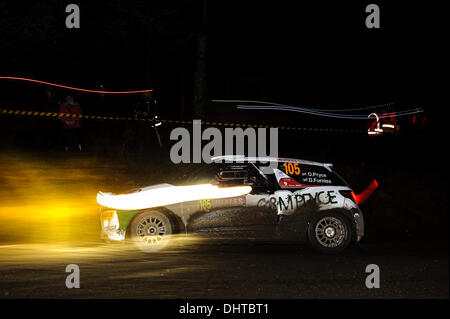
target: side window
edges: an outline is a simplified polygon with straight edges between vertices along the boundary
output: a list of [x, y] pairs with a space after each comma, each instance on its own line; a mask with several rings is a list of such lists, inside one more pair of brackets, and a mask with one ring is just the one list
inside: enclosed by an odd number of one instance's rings
[[269, 181], [251, 164], [231, 164], [223, 167], [217, 172], [216, 178], [219, 184], [224, 186], [248, 185], [252, 186], [252, 194], [266, 193], [271, 191], [271, 185]]
[[252, 165], [252, 166], [249, 170], [249, 181], [251, 182], [252, 188], [252, 194], [264, 194], [273, 192], [275, 189], [274, 184], [268, 179], [267, 175], [263, 175], [259, 170]]
[[325, 167], [316, 165], [311, 165], [296, 163], [291, 163], [283, 162], [279, 164], [278, 169], [280, 170], [300, 184], [310, 186], [325, 186], [329, 185], [338, 186], [345, 186], [345, 183], [337, 176], [333, 172], [329, 170]]
[[230, 186], [243, 185], [247, 184], [248, 178], [248, 169], [247, 165], [228, 164], [221, 166], [217, 173], [216, 178], [220, 185], [225, 186]]

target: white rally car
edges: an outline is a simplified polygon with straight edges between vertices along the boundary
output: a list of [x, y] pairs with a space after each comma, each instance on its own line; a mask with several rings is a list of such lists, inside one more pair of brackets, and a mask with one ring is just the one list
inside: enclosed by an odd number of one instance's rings
[[[262, 223], [255, 221], [253, 224], [264, 224], [279, 232], [281, 225], [293, 224], [299, 239], [308, 242], [313, 248], [326, 252], [337, 252], [343, 250], [353, 241], [359, 241], [364, 233], [364, 223], [362, 214], [358, 206], [358, 197], [348, 185], [332, 168], [332, 164], [321, 163], [296, 159], [261, 157], [252, 158], [239, 156], [222, 156], [213, 158], [204, 170], [212, 174], [209, 183], [205, 183], [177, 186], [166, 184], [161, 184], [137, 189], [125, 194], [117, 194], [98, 192], [97, 201], [101, 207], [101, 224], [103, 237], [112, 241], [121, 241], [129, 238], [141, 249], [151, 251], [164, 247], [173, 233], [188, 233], [198, 228], [198, 220], [214, 214], [227, 217], [232, 211], [238, 218], [228, 218], [227, 227], [233, 227], [233, 221], [247, 220], [236, 226], [247, 226], [253, 230], [258, 229], [245, 218], [247, 214], [252, 214], [256, 211], [265, 211], [274, 218], [267, 219]], [[207, 226], [211, 229], [217, 229], [213, 219], [212, 225]], [[267, 167], [268, 162], [271, 168], [263, 171], [262, 167]]]

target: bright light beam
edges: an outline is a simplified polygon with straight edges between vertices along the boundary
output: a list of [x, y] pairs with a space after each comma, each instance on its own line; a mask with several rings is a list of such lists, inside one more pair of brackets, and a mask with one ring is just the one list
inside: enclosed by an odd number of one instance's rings
[[252, 190], [251, 186], [217, 187], [219, 186], [208, 184], [199, 184], [201, 185], [183, 186], [178, 186], [168, 185], [160, 188], [144, 190], [129, 194], [122, 194], [118, 195], [110, 193], [105, 193], [99, 192], [97, 195], [97, 203], [105, 207], [122, 210], [135, 210], [168, 205], [189, 201], [204, 199], [226, 198], [239, 196], [247, 194]]
[[[351, 119], [367, 120], [367, 115], [360, 114], [350, 115], [346, 115], [319, 111], [315, 111], [308, 109], [297, 107], [291, 107], [271, 105], [237, 105], [237, 109], [260, 110], [275, 110], [297, 112], [320, 116], [330, 117], [334, 118]], [[424, 112], [423, 108], [415, 108], [417, 109], [404, 110], [380, 115], [379, 118], [386, 118], [394, 116], [401, 116]]]
[[300, 107], [293, 106], [270, 102], [264, 101], [242, 100], [227, 100], [215, 99], [211, 101], [213, 102], [226, 103], [251, 103], [268, 105], [275, 106], [281, 106], [291, 108], [300, 108], [306, 110], [317, 111], [340, 112], [351, 112], [361, 110], [363, 110], [381, 108], [388, 106], [395, 104], [391, 102], [377, 105], [368, 106], [355, 108], [343, 109], [337, 109], [333, 110], [323, 109], [312, 108]]

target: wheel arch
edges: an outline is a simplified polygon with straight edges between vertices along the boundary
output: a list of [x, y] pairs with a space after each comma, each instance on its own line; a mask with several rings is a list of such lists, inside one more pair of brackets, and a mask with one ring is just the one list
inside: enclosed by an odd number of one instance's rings
[[349, 223], [350, 223], [351, 227], [351, 234], [352, 242], [356, 241], [357, 233], [356, 228], [356, 224], [351, 211], [344, 208], [331, 208], [327, 209], [316, 209], [313, 213], [308, 216], [307, 221], [307, 228], [309, 229], [312, 220], [317, 214], [322, 213], [334, 213], [339, 214], [346, 218]]
[[126, 228], [125, 237], [129, 239], [130, 233], [130, 228], [134, 220], [140, 216], [143, 213], [147, 211], [157, 211], [168, 216], [174, 227], [174, 233], [180, 233], [185, 232], [185, 226], [181, 218], [168, 208], [164, 207], [160, 206], [162, 207], [155, 207], [144, 209], [139, 211], [135, 214], [133, 216], [129, 221]]

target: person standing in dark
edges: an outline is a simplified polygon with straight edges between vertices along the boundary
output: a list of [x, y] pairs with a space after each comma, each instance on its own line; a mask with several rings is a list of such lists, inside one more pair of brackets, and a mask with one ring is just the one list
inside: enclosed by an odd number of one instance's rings
[[[45, 146], [48, 150], [54, 147], [58, 141], [57, 142], [56, 136], [58, 135], [59, 127], [55, 120], [50, 118], [46, 122], [43, 130], [45, 142]], [[57, 102], [57, 98], [55, 92], [51, 89], [47, 89], [45, 92], [45, 100], [43, 105], [43, 109], [40, 111], [54, 113], [59, 111], [59, 103]]]
[[[60, 119], [63, 124], [63, 139], [66, 152], [70, 149], [77, 149], [80, 151], [82, 150], [81, 139], [81, 117], [69, 117], [61, 116]], [[75, 115], [82, 115], [82, 111], [80, 105], [76, 103], [72, 95], [67, 95], [65, 101], [61, 104], [60, 109], [60, 113], [70, 114]]]
[[155, 122], [149, 122], [139, 121], [135, 124], [136, 126], [136, 135], [137, 149], [138, 153], [144, 154], [152, 151], [153, 146], [152, 141], [151, 134], [156, 133], [157, 138], [160, 145], [161, 145], [159, 134], [155, 126], [156, 121], [157, 117], [157, 104], [153, 94], [148, 92], [141, 95], [139, 101], [135, 104], [134, 109], [134, 117], [141, 119], [151, 119]]

